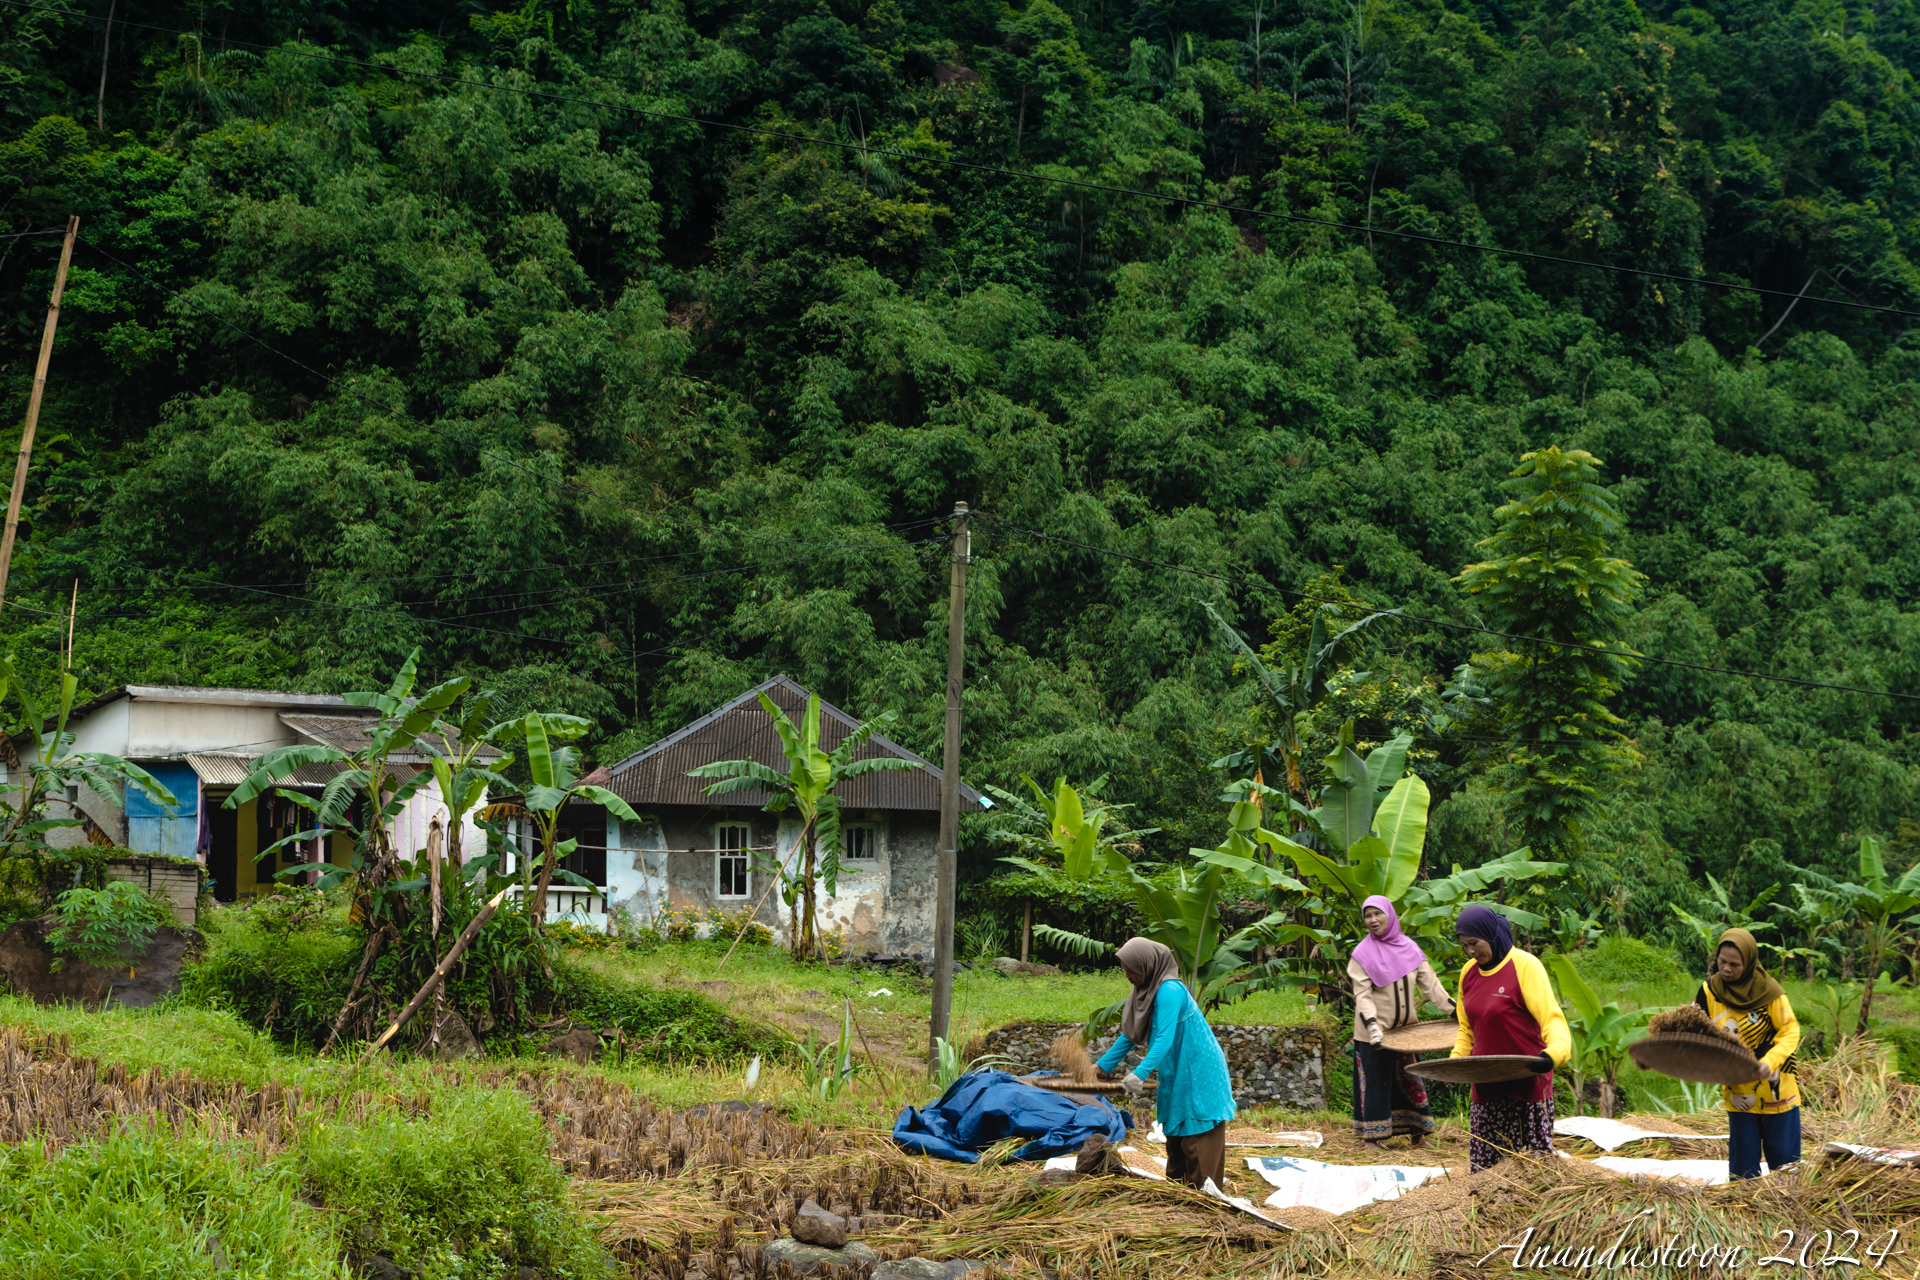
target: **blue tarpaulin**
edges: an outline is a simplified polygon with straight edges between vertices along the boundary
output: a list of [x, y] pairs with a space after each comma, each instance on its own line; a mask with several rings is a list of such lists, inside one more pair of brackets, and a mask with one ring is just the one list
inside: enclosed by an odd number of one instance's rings
[[978, 1160], [980, 1152], [1006, 1137], [1020, 1136], [1033, 1138], [1010, 1158], [1016, 1160], [1041, 1159], [1078, 1150], [1087, 1138], [1098, 1132], [1118, 1145], [1132, 1124], [1131, 1115], [1102, 1106], [1084, 1106], [1063, 1095], [1025, 1084], [1003, 1071], [978, 1071], [961, 1077], [935, 1102], [921, 1109], [905, 1108], [894, 1127], [893, 1138], [901, 1147], [946, 1159], [971, 1163]]

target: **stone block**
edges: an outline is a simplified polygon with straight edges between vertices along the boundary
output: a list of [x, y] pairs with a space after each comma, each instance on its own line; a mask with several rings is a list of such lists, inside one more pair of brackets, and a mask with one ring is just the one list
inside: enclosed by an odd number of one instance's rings
[[761, 1252], [771, 1265], [785, 1260], [800, 1275], [814, 1275], [824, 1264], [852, 1268], [863, 1262], [879, 1262], [879, 1256], [873, 1249], [857, 1241], [851, 1242], [840, 1248], [824, 1247], [785, 1237], [761, 1246]]
[[825, 1209], [812, 1199], [807, 1199], [797, 1212], [791, 1224], [791, 1231], [795, 1239], [811, 1244], [834, 1248], [842, 1247], [848, 1242], [846, 1219]]

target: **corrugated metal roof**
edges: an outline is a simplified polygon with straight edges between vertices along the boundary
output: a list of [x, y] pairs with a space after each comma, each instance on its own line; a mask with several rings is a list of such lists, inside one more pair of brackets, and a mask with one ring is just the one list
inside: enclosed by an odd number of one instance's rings
[[[808, 691], [786, 677], [778, 675], [612, 767], [609, 789], [633, 805], [687, 804], [761, 807], [767, 798], [764, 792], [742, 792], [710, 798], [701, 791], [711, 780], [689, 778], [686, 771], [700, 765], [734, 759], [751, 759], [784, 771], [785, 764], [774, 723], [757, 701], [762, 692], [797, 721], [805, 709]], [[922, 769], [874, 773], [843, 784], [835, 790], [842, 804], [854, 809], [938, 811], [942, 772], [918, 755], [876, 733], [856, 758], [889, 755], [923, 765]], [[859, 725], [857, 720], [822, 700], [822, 736], [829, 749]], [[961, 784], [961, 811], [978, 811], [984, 807], [976, 790]]]
[[[189, 753], [185, 758], [205, 786], [236, 786], [245, 780], [257, 766], [259, 757], [208, 753]], [[275, 779], [273, 785], [299, 787], [323, 787], [345, 767], [334, 763], [311, 763], [299, 767], [290, 774]], [[400, 765], [393, 771], [403, 780], [418, 770], [414, 766]]]
[[[337, 716], [281, 713], [280, 720], [295, 732], [322, 744], [332, 746], [349, 753], [357, 752], [367, 746], [370, 739], [370, 727], [378, 722], [374, 716]], [[394, 752], [389, 759], [395, 762], [426, 763], [429, 757], [426, 753], [416, 752]], [[480, 759], [496, 759], [505, 753], [490, 745], [483, 744], [477, 754]], [[447, 746], [436, 735], [429, 739], [435, 747], [444, 751]]]

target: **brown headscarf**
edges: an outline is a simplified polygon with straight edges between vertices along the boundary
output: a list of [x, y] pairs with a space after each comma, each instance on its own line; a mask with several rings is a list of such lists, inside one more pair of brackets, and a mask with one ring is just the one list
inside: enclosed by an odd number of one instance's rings
[[[1714, 998], [1731, 1010], [1745, 1012], [1769, 1005], [1784, 993], [1780, 985], [1759, 965], [1757, 943], [1750, 931], [1733, 927], [1725, 932], [1715, 950], [1716, 970], [1708, 980], [1707, 985]], [[1725, 982], [1717, 972], [1717, 958], [1720, 947], [1735, 946], [1745, 966], [1741, 978], [1732, 983]]]
[[1117, 956], [1124, 968], [1132, 974], [1142, 976], [1143, 980], [1135, 985], [1126, 1000], [1121, 1017], [1121, 1031], [1134, 1045], [1145, 1045], [1151, 1038], [1155, 998], [1162, 982], [1180, 979], [1177, 957], [1169, 947], [1137, 935], [1118, 949]]

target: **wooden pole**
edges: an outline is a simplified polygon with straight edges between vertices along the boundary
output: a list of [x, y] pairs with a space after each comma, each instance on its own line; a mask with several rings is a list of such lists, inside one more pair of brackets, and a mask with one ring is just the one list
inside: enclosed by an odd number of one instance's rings
[[0, 537], [0, 608], [4, 607], [6, 586], [28, 471], [59, 315], [60, 306], [80, 219], [76, 215], [69, 218], [51, 297], [16, 465], [4, 530]]
[[512, 887], [507, 886], [494, 896], [461, 933], [424, 985], [391, 1025], [367, 1051], [360, 1061], [363, 1066], [398, 1033], [440, 987], [444, 978], [459, 957], [493, 915]]
[[1033, 902], [1029, 898], [1024, 904], [1022, 937], [1019, 957], [1022, 962], [1030, 961], [1030, 953], [1033, 919]]
[[929, 1078], [938, 1073], [938, 1043], [949, 1037], [954, 965], [954, 938], [962, 692], [963, 688], [966, 568], [970, 559], [969, 510], [965, 502], [957, 502], [953, 513], [946, 705], [937, 865], [935, 952], [928, 1061]]

